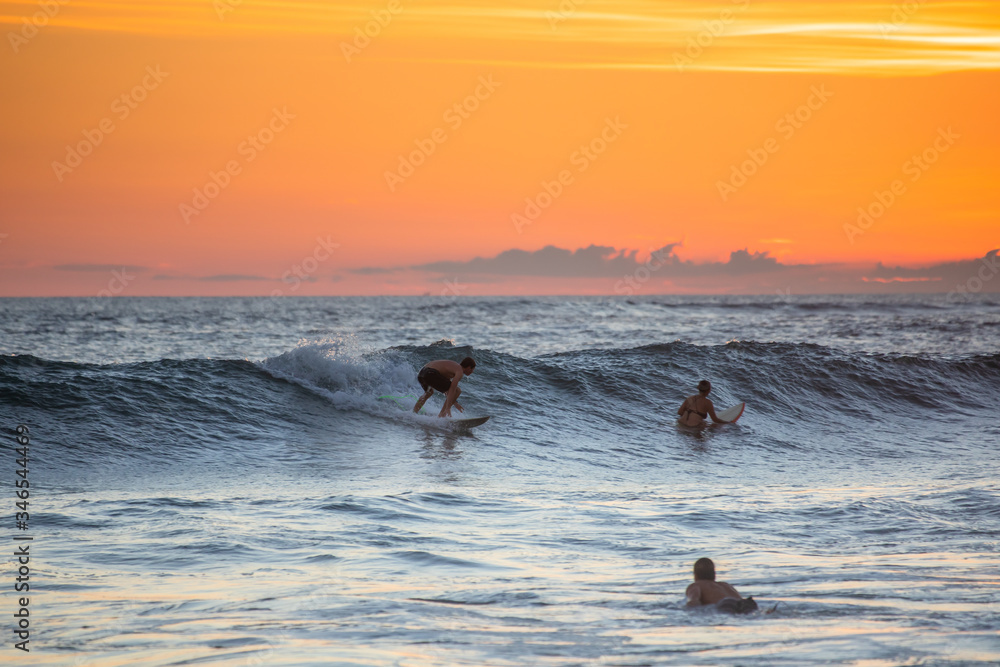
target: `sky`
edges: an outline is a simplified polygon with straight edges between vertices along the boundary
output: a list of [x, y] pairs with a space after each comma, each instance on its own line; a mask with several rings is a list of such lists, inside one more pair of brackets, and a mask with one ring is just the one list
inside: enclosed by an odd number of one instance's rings
[[6, 93], [0, 103], [0, 296], [633, 294], [688, 293], [1000, 292], [995, 250], [1000, 245], [1000, 7], [990, 2], [634, 1], [630, 0], [287, 2], [244, 0], [178, 0], [170, 2], [0, 1], [0, 72]]

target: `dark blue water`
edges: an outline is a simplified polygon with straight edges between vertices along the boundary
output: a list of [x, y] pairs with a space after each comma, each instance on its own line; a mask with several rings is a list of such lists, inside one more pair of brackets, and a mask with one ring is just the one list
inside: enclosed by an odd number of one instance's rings
[[[950, 304], [940, 296], [901, 297], [715, 297], [436, 299], [0, 299], [0, 422], [10, 446], [18, 423], [31, 427], [32, 536], [37, 560], [38, 617], [31, 656], [58, 664], [518, 665], [635, 664], [996, 664], [1000, 659], [1000, 480], [1000, 298], [986, 296]], [[413, 415], [381, 395], [417, 395], [416, 371], [428, 360], [468, 355], [480, 364], [462, 386], [467, 415], [490, 414], [491, 422], [470, 432], [452, 430], [432, 417]], [[722, 576], [774, 613], [736, 618], [682, 608], [693, 560], [712, 556]], [[676, 408], [701, 378], [711, 379], [717, 408], [747, 402], [739, 424], [694, 431], [675, 427]]]

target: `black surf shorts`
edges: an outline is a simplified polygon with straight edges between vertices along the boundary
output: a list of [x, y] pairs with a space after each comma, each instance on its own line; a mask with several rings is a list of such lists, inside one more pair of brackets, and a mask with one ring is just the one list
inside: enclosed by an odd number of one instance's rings
[[450, 389], [452, 381], [437, 370], [431, 367], [422, 368], [417, 377], [420, 387], [426, 392], [430, 386], [442, 393], [447, 393]]

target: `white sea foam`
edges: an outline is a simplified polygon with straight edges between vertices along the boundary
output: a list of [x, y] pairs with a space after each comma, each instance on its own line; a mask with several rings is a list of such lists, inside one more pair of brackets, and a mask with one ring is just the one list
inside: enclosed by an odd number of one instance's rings
[[[260, 365], [272, 375], [297, 384], [327, 399], [337, 408], [343, 410], [359, 410], [376, 416], [415, 421], [435, 425], [438, 418], [428, 414], [414, 415], [405, 404], [423, 392], [416, 380], [417, 369], [399, 353], [391, 350], [377, 350], [360, 342], [353, 335], [317, 340], [302, 339], [295, 348], [283, 354], [261, 361]], [[405, 397], [401, 400], [382, 398], [386, 396]]]

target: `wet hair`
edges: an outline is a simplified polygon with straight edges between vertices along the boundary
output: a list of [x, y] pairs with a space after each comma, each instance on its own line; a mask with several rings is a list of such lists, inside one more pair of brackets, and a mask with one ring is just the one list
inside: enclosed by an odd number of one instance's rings
[[709, 580], [714, 581], [716, 577], [714, 564], [712, 560], [708, 558], [699, 558], [694, 564], [694, 576], [696, 580]]
[[470, 357], [466, 357], [460, 362], [460, 366], [464, 368], [470, 368], [474, 369], [476, 366], [475, 360]]
[[711, 383], [707, 380], [703, 380], [699, 382], [697, 387], [699, 392], [706, 393], [710, 392], [711, 388]]

